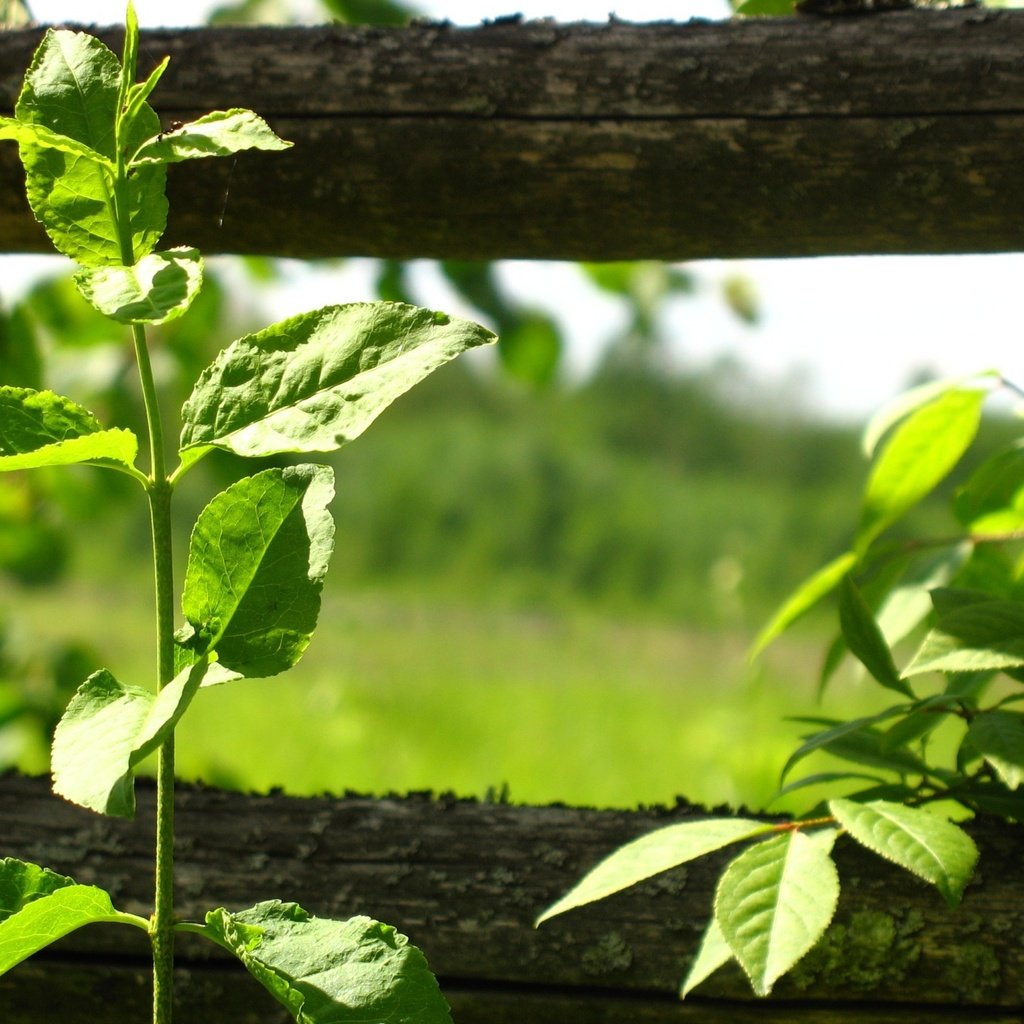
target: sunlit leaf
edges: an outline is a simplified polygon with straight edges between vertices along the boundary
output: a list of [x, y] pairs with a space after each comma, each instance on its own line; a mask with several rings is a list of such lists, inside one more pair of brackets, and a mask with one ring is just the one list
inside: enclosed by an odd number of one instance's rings
[[125, 17], [125, 34], [122, 55], [117, 109], [120, 113], [118, 130], [122, 138], [130, 137], [136, 120], [142, 111], [149, 96], [155, 88], [169, 64], [169, 56], [162, 59], [143, 83], [135, 82], [137, 72], [139, 41], [139, 32], [137, 16], [133, 6], [129, 0]]
[[452, 1024], [449, 1009], [421, 952], [393, 928], [362, 916], [339, 922], [312, 917], [296, 904], [269, 901], [237, 914], [218, 909], [206, 915], [206, 935], [236, 955], [256, 979], [285, 1007], [299, 1024]]
[[965, 384], [987, 384], [994, 387], [1002, 377], [997, 371], [992, 370], [967, 375], [927, 382], [902, 392], [872, 416], [862, 436], [862, 448], [866, 456], [871, 457], [882, 438], [898, 423], [920, 408], [931, 403], [949, 391], [961, 390]]
[[61, 888], [75, 884], [73, 879], [39, 866], [12, 858], [0, 859], [0, 922], [5, 920], [28, 904]]
[[891, 652], [868, 605], [852, 580], [847, 575], [840, 586], [839, 619], [844, 638], [850, 650], [882, 686], [912, 697], [913, 692], [896, 668]]
[[0, 140], [10, 140], [56, 150], [66, 154], [91, 160], [114, 170], [114, 163], [84, 143], [53, 131], [44, 125], [20, 121], [14, 118], [0, 117]]
[[465, 350], [494, 341], [494, 336], [477, 324], [414, 307], [390, 303], [363, 303], [325, 308], [286, 320], [232, 343], [202, 375], [183, 410], [182, 449], [213, 446], [249, 457], [285, 452], [333, 451], [362, 433], [386, 407], [432, 371]]
[[973, 533], [1009, 532], [1024, 529], [1024, 444], [1018, 443], [1010, 448], [995, 454], [980, 465], [957, 492], [953, 502], [953, 511], [964, 528]]
[[856, 555], [852, 552], [846, 552], [813, 574], [790, 595], [757, 637], [750, 656], [755, 656], [825, 596], [835, 589], [856, 563]]
[[771, 826], [759, 821], [737, 818], [726, 818], [682, 823], [658, 829], [626, 844], [611, 854], [588, 873], [573, 889], [540, 915], [536, 924], [569, 910], [604, 898], [662, 872], [715, 851], [729, 845], [771, 831]]
[[94, 308], [108, 317], [125, 324], [161, 324], [174, 319], [186, 312], [202, 286], [203, 263], [199, 250], [183, 247], [163, 252], [150, 254], [131, 266], [107, 266], [81, 269], [75, 276], [75, 282], [82, 295]]
[[838, 799], [828, 803], [833, 815], [854, 839], [881, 856], [890, 860], [937, 887], [949, 905], [956, 906], [972, 873], [978, 857], [978, 851], [972, 839], [956, 825], [925, 810], [886, 801], [878, 801], [867, 804]]
[[134, 767], [166, 739], [187, 707], [202, 680], [205, 665], [197, 665], [182, 672], [155, 695], [149, 690], [120, 683], [106, 670], [97, 671], [78, 688], [55, 731], [52, 749], [52, 769], [55, 793], [81, 806], [107, 815], [131, 817], [135, 814]]
[[191, 540], [182, 601], [183, 612], [194, 633], [188, 640], [196, 654], [215, 654], [220, 665], [247, 677], [272, 676], [294, 665], [308, 645], [319, 614], [321, 589], [333, 546], [334, 529], [328, 506], [333, 496], [333, 475], [329, 467], [305, 465], [265, 471], [238, 481], [212, 500], [197, 520]]
[[[87, 924], [104, 922], [126, 924], [146, 928], [147, 924], [143, 919], [117, 911], [112, 905], [108, 893], [96, 887], [75, 884], [69, 879], [63, 879], [64, 884], [55, 884], [50, 891], [38, 893], [0, 923], [0, 975], [67, 934]], [[0, 861], [0, 893], [6, 888], [4, 875], [19, 872], [18, 861]], [[43, 872], [55, 879], [63, 877]], [[31, 869], [35, 865], [20, 865]]]
[[164, 164], [208, 157], [221, 157], [251, 149], [275, 151], [290, 148], [293, 144], [279, 138], [263, 119], [250, 110], [234, 108], [229, 110], [212, 112], [172, 130], [158, 134], [144, 143], [130, 160], [130, 166], [137, 167], [152, 164]]
[[124, 108], [123, 120], [129, 125], [133, 125], [135, 120], [144, 109], [147, 99], [153, 91], [169, 65], [170, 57], [165, 57], [154, 69], [144, 82], [132, 84], [128, 92]]
[[716, 919], [712, 918], [709, 922], [704, 934], [700, 947], [682, 984], [679, 997], [683, 999], [696, 987], [716, 971], [734, 958], [731, 950], [723, 935]]
[[931, 491], [954, 467], [975, 436], [980, 422], [981, 410], [986, 394], [984, 390], [948, 390], [933, 401], [917, 409], [897, 427], [882, 450], [872, 469], [866, 487], [862, 514], [857, 536], [857, 549], [862, 552], [878, 534], [891, 525]]
[[118, 428], [103, 429], [93, 415], [69, 399], [51, 392], [14, 387], [0, 387], [0, 471], [19, 470], [48, 466], [109, 461], [129, 467], [133, 466], [138, 452], [138, 440], [130, 430]]
[[[115, 125], [121, 81], [120, 61], [103, 43], [91, 35], [50, 29], [35, 54], [15, 109], [17, 121], [40, 125], [98, 152], [105, 162], [25, 142], [20, 143], [28, 200], [37, 219], [42, 223], [57, 249], [86, 267], [124, 263], [115, 210], [113, 176], [108, 163], [116, 159]], [[166, 225], [165, 170], [164, 166], [139, 168], [127, 181], [127, 215], [131, 227], [132, 257], [138, 258], [153, 250]], [[128, 135], [127, 144], [134, 147], [160, 130], [159, 119], [149, 107], [143, 104]]]
[[931, 671], [966, 672], [1012, 668], [1024, 665], [1024, 603], [999, 599], [989, 599], [983, 594], [946, 589], [932, 591], [938, 620], [936, 626], [929, 632], [904, 674], [909, 675]]
[[967, 735], [975, 750], [992, 768], [1009, 790], [1016, 790], [1024, 779], [1024, 714], [1000, 710], [993, 710], [977, 714], [972, 720]]
[[757, 995], [769, 995], [776, 981], [816, 944], [832, 919], [839, 896], [839, 876], [829, 853], [835, 835], [830, 829], [821, 840], [796, 830], [756, 844], [741, 854], [728, 867], [720, 879], [715, 898], [715, 918], [730, 949], [747, 974]]
[[932, 609], [931, 593], [934, 589], [945, 586], [967, 562], [973, 549], [969, 542], [956, 544], [921, 562], [904, 575], [900, 583], [890, 588], [877, 611], [877, 623], [890, 650], [903, 640], [924, 621]]

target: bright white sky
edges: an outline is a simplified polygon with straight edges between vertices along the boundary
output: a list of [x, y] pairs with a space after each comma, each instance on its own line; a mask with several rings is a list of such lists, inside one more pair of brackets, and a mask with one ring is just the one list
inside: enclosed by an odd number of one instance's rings
[[[911, 374], [925, 367], [943, 375], [996, 367], [1012, 377], [1018, 372], [1024, 253], [1003, 256], [919, 258], [855, 258], [775, 261], [709, 262], [694, 265], [704, 285], [700, 297], [680, 302], [670, 317], [670, 334], [681, 359], [697, 365], [730, 354], [769, 379], [803, 378], [807, 405], [833, 414], [864, 416], [899, 390]], [[418, 7], [431, 16], [467, 25], [509, 13], [561, 19], [603, 21], [611, 11], [632, 21], [726, 16], [726, 0], [419, 0]], [[558, 313], [570, 337], [572, 366], [581, 370], [592, 362], [620, 311], [580, 284], [571, 265], [506, 264], [502, 274], [512, 290]], [[316, 277], [297, 264], [291, 268], [294, 285], [275, 300], [273, 315], [284, 315], [321, 303], [367, 298], [369, 271], [355, 267], [343, 279]], [[36, 19], [49, 23], [74, 20], [113, 24], [122, 20], [124, 4], [115, 0], [29, 0]], [[752, 279], [761, 298], [763, 321], [755, 328], [744, 327], [728, 314], [717, 294], [715, 283], [739, 271]], [[210, 0], [135, 0], [142, 26], [200, 24], [210, 6]], [[24, 264], [6, 256], [0, 263], [0, 286], [8, 293], [24, 275]], [[424, 269], [421, 301], [442, 307], [449, 298], [432, 286], [436, 276]]]

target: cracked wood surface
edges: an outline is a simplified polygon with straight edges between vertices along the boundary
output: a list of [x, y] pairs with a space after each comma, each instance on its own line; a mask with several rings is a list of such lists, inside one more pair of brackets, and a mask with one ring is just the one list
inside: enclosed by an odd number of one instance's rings
[[[178, 907], [194, 920], [216, 905], [238, 910], [264, 899], [295, 900], [320, 917], [366, 913], [395, 925], [424, 950], [462, 1024], [541, 1022], [788, 1022], [813, 1012], [815, 1021], [878, 1024], [952, 1019], [1008, 1024], [1024, 1010], [1024, 914], [1019, 867], [1024, 841], [1018, 828], [983, 823], [972, 830], [982, 849], [979, 873], [958, 911], [950, 912], [934, 890], [845, 840], [836, 849], [844, 896], [825, 948], [778, 985], [772, 1001], [755, 1001], [736, 969], [719, 972], [682, 1006], [674, 997], [703, 931], [723, 855], [694, 862], [616, 896], [533, 929], [534, 917], [617, 845], [659, 826], [707, 814], [696, 807], [629, 812], [487, 804], [444, 798], [297, 798], [241, 795], [183, 786], [178, 799]], [[46, 779], [0, 777], [0, 851], [111, 889], [117, 907], [149, 915], [153, 790], [141, 782], [136, 822], [101, 818], [52, 797]], [[132, 928], [92, 925], [0, 979], [4, 1024], [60, 1019], [65, 1024], [143, 1019], [149, 995], [145, 937]], [[241, 1023], [284, 1021], [260, 988], [217, 948], [185, 935], [179, 947], [181, 1015], [188, 1020], [203, 1019], [201, 1005], [231, 1007], [220, 1019]]]
[[[291, 151], [175, 165], [170, 168], [171, 223], [166, 244], [195, 244], [206, 252], [247, 252], [308, 258], [326, 256], [583, 259], [787, 256], [850, 253], [1002, 251], [1024, 248], [1024, 193], [1018, 182], [1024, 155], [1024, 11], [965, 10], [897, 12], [850, 18], [797, 18], [650, 24], [563, 25], [551, 22], [499, 23], [469, 29], [427, 24], [398, 30], [347, 27], [206, 29], [142, 33], [141, 73], [167, 53], [173, 60], [153, 99], [165, 124], [216, 108], [251, 106], [296, 145]], [[48, 243], [24, 206], [14, 145], [0, 146], [0, 251], [48, 251]], [[0, 32], [0, 109], [11, 109], [40, 30]], [[99, 33], [119, 50], [119, 32]]]

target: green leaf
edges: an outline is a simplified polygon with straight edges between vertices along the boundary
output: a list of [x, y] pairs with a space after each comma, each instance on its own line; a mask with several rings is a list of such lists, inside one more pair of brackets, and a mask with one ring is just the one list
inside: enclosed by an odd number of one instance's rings
[[20, 28], [32, 26], [33, 18], [24, 0], [1, 0], [0, 5], [0, 26], [7, 28]]
[[930, 671], [959, 672], [1006, 669], [1024, 665], [1024, 603], [999, 599], [987, 599], [987, 595], [947, 589], [932, 591], [938, 622], [926, 637], [904, 674], [911, 675]]
[[748, 976], [757, 995], [768, 995], [777, 980], [816, 944], [833, 917], [839, 894], [838, 874], [829, 853], [834, 834], [822, 840], [793, 831], [752, 846], [735, 859], [721, 876], [715, 898], [715, 917], [732, 952]]
[[981, 390], [951, 390], [918, 409], [895, 430], [872, 469], [866, 487], [862, 515], [857, 537], [857, 550], [863, 552], [874, 539], [924, 497], [952, 470], [975, 436], [980, 422], [981, 408], [987, 392]]
[[298, 1024], [369, 1024], [376, 1021], [391, 1024], [451, 1024], [450, 1011], [421, 952], [393, 928], [365, 917], [355, 917], [343, 922], [314, 918], [295, 904], [269, 900], [236, 915], [220, 908], [207, 914], [205, 929], [207, 936], [236, 955], [256, 979], [290, 1012]]
[[976, 864], [978, 852], [973, 840], [956, 825], [927, 811], [885, 801], [877, 801], [865, 804], [839, 799], [829, 802], [831, 813], [855, 840], [881, 856], [890, 860], [937, 887], [950, 906], [957, 905]]
[[182, 247], [163, 252], [150, 254], [131, 266], [106, 266], [82, 269], [73, 278], [83, 297], [99, 312], [123, 324], [161, 324], [181, 316], [189, 307], [202, 286], [203, 262], [199, 251], [193, 248]]
[[156, 695], [145, 689], [122, 684], [105, 670], [94, 673], [81, 685], [69, 704], [55, 731], [52, 749], [52, 769], [55, 793], [81, 806], [107, 815], [133, 817], [135, 812], [134, 774], [132, 769], [167, 738], [188, 706], [203, 678], [206, 663], [200, 663], [181, 672]]
[[123, 112], [126, 106], [130, 92], [135, 82], [139, 44], [139, 28], [137, 15], [132, 0], [127, 0], [125, 16], [125, 27], [118, 87], [118, 99], [117, 108], [119, 112]]
[[511, 376], [528, 384], [539, 387], [548, 385], [554, 380], [561, 357], [563, 343], [557, 323], [545, 314], [529, 312], [517, 317], [513, 326], [502, 329], [498, 345], [498, 354], [503, 367]]
[[819, 601], [834, 589], [854, 566], [858, 560], [853, 552], [846, 552], [813, 574], [792, 593], [757, 637], [750, 656], [755, 656]]
[[1021, 713], [997, 710], [978, 713], [974, 718], [968, 730], [967, 737], [977, 753], [989, 764], [1009, 790], [1016, 790], [1024, 779], [1024, 717]]
[[129, 88], [123, 108], [122, 122], [128, 126], [132, 126], [145, 108], [146, 101], [153, 91], [169, 65], [170, 57], [165, 57], [153, 70], [145, 82], [133, 84]]
[[[0, 975], [60, 938], [87, 924], [103, 922], [128, 924], [147, 929], [149, 924], [139, 917], [117, 911], [112, 905], [108, 893], [96, 887], [76, 884], [67, 879], [67, 884], [58, 886], [49, 892], [32, 899], [0, 923]], [[10, 861], [0, 861], [0, 865], [10, 864]], [[0, 877], [0, 889], [4, 881]]]
[[840, 632], [832, 640], [827, 648], [818, 674], [817, 699], [820, 703], [824, 695], [829, 683], [848, 652], [848, 648], [844, 638]]
[[569, 892], [538, 917], [536, 925], [566, 911], [604, 898], [664, 871], [713, 852], [726, 846], [770, 831], [772, 826], [751, 819], [728, 818], [690, 822], [668, 826], [645, 835], [621, 847], [596, 866]]
[[44, 148], [57, 150], [63, 153], [91, 160], [105, 166], [110, 170], [114, 170], [114, 163], [95, 151], [88, 145], [53, 131], [41, 124], [35, 124], [6, 117], [0, 117], [0, 140], [11, 140]]
[[967, 541], [950, 547], [916, 565], [904, 578], [902, 583], [889, 589], [877, 611], [877, 623], [889, 648], [893, 648], [922, 623], [932, 610], [931, 592], [935, 589], [945, 586], [967, 562], [974, 547]]
[[958, 390], [968, 383], [996, 385], [1001, 379], [1001, 375], [995, 370], [927, 382], [904, 392], [882, 407], [869, 421], [862, 438], [862, 449], [867, 457], [872, 456], [880, 440], [899, 422], [921, 407], [929, 404], [949, 391]]
[[129, 0], [125, 18], [125, 33], [120, 72], [117, 109], [119, 113], [117, 128], [118, 137], [124, 139], [129, 134], [147, 99], [161, 78], [169, 63], [169, 58], [165, 57], [151, 73], [144, 83], [136, 83], [139, 41], [139, 32], [137, 16], [133, 4]]
[[183, 612], [194, 632], [189, 645], [196, 654], [214, 654], [221, 666], [249, 677], [274, 675], [296, 664], [310, 641], [319, 614], [321, 589], [333, 546], [334, 525], [327, 507], [333, 496], [333, 474], [328, 467], [308, 465], [268, 470], [239, 481], [214, 498], [198, 518], [191, 540], [182, 601]]
[[852, 580], [847, 575], [840, 586], [839, 617], [841, 628], [848, 647], [881, 685], [911, 697], [915, 695], [896, 668], [890, 650], [868, 605]]
[[796, 0], [746, 0], [733, 11], [738, 16], [744, 17], [759, 16], [786, 16], [794, 13]]
[[[115, 209], [114, 176], [109, 164], [117, 159], [115, 129], [122, 71], [118, 59], [102, 42], [90, 35], [50, 29], [37, 49], [16, 106], [16, 120], [28, 124], [37, 124], [99, 153], [101, 160], [27, 142], [20, 143], [28, 199], [34, 213], [59, 251], [87, 267], [123, 263]], [[165, 170], [164, 166], [140, 167], [127, 182], [128, 214], [135, 259], [153, 250], [166, 225]], [[144, 103], [129, 130], [126, 145], [133, 148], [160, 131], [159, 118]]]
[[182, 450], [209, 445], [250, 457], [286, 452], [333, 451], [356, 437], [391, 403], [429, 373], [467, 349], [493, 341], [493, 335], [476, 324], [402, 304], [364, 303], [326, 308], [286, 320], [231, 344], [203, 374], [183, 409]]
[[781, 779], [784, 780], [793, 767], [816, 750], [832, 748], [846, 737], [870, 730], [875, 724], [905, 713], [909, 710], [910, 705], [899, 705], [887, 709], [874, 715], [861, 717], [843, 722], [837, 722], [830, 720], [800, 718], [796, 721], [809, 721], [815, 724], [825, 724], [829, 727], [808, 737], [788, 759], [782, 770]]
[[405, 25], [419, 13], [415, 6], [393, 0], [323, 0], [323, 6], [333, 17], [342, 23], [360, 25], [393, 26], [397, 27]]
[[0, 859], [0, 924], [4, 921], [30, 903], [63, 887], [75, 884], [73, 879], [41, 867], [12, 858]]
[[905, 749], [892, 749], [886, 744], [886, 733], [872, 727], [849, 732], [824, 744], [824, 749], [831, 755], [846, 761], [875, 769], [880, 769], [903, 775], [911, 774], [934, 775], [934, 770], [924, 760]]
[[1008, 449], [997, 453], [981, 464], [957, 492], [953, 502], [953, 511], [960, 523], [971, 533], [1003, 533], [1024, 529], [1024, 444], [1018, 443]]
[[129, 429], [103, 429], [93, 415], [69, 399], [48, 391], [36, 391], [28, 388], [0, 387], [0, 471], [16, 470], [90, 462], [111, 462], [133, 468], [138, 451], [138, 439]]
[[883, 780], [876, 776], [858, 772], [838, 771], [836, 772], [822, 772], [803, 777], [788, 784], [775, 792], [770, 802], [774, 802], [781, 797], [811, 786], [856, 780], [865, 780], [881, 784]]
[[690, 992], [717, 970], [733, 959], [733, 953], [723, 935], [717, 920], [713, 918], [708, 922], [700, 947], [680, 990], [680, 998], [684, 1000]]
[[1024, 821], [1024, 794], [1019, 791], [1012, 793], [1008, 792], [1005, 787], [997, 783], [974, 780], [963, 787], [957, 794], [958, 799], [977, 809], [1017, 822]]
[[221, 157], [251, 149], [274, 151], [290, 148], [293, 144], [279, 138], [260, 117], [250, 110], [234, 108], [229, 110], [212, 112], [171, 131], [161, 133], [142, 144], [128, 163], [134, 168], [150, 164], [164, 164], [208, 157]]
[[902, 718], [884, 731], [881, 741], [881, 752], [887, 753], [922, 738], [930, 733], [945, 720], [945, 716], [954, 712], [948, 710], [930, 709], [919, 709]]

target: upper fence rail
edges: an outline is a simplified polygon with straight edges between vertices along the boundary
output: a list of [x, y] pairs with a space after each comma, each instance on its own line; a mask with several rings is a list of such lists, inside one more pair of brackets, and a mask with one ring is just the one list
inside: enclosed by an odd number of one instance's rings
[[[350, 27], [196, 29], [142, 33], [140, 73], [168, 54], [173, 60], [152, 101], [165, 123], [236, 105], [255, 109], [296, 146], [285, 154], [246, 153], [230, 160], [171, 166], [169, 244], [190, 243], [204, 250], [310, 258], [339, 256], [575, 259], [783, 257], [832, 254], [990, 252], [1024, 250], [1024, 12], [972, 8], [828, 18], [810, 16], [725, 22], [569, 24], [509, 21], [468, 28], [423, 23], [399, 30]], [[14, 146], [0, 146], [0, 252], [48, 251], [48, 242], [27, 211]], [[10, 111], [42, 28], [0, 32], [0, 111]], [[118, 51], [121, 31], [101, 28], [95, 32]]]

